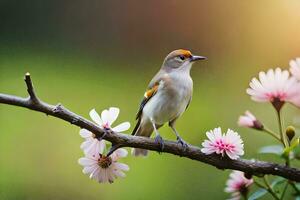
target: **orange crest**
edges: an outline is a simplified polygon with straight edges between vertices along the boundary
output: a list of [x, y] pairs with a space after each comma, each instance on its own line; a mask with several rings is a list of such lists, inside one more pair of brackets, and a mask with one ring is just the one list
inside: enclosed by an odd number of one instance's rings
[[179, 51], [184, 57], [188, 58], [192, 56], [192, 53], [188, 50], [183, 49], [179, 49]]
[[189, 50], [179, 49], [178, 52], [178, 54], [185, 56], [187, 58], [191, 57], [192, 55], [192, 54]]

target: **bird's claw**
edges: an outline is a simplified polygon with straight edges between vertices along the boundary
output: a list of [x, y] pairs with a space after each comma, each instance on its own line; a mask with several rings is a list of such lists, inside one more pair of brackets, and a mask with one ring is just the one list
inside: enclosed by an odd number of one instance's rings
[[177, 143], [182, 145], [184, 151], [186, 151], [187, 147], [188, 149], [188, 145], [181, 137], [177, 137]]
[[163, 138], [159, 135], [156, 135], [155, 140], [155, 141], [158, 145], [159, 143], [160, 149], [158, 152], [161, 153], [163, 151], [164, 147], [164, 142]]

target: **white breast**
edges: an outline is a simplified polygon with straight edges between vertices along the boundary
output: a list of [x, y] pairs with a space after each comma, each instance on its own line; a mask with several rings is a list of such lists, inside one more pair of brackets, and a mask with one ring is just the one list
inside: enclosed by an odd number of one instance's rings
[[166, 74], [171, 82], [165, 82], [161, 81], [157, 92], [149, 101], [145, 106], [143, 110], [143, 114], [149, 118], [152, 118], [156, 124], [163, 124], [170, 121], [179, 116], [185, 111], [186, 107], [190, 100], [192, 93], [193, 82], [189, 74], [175, 73]]

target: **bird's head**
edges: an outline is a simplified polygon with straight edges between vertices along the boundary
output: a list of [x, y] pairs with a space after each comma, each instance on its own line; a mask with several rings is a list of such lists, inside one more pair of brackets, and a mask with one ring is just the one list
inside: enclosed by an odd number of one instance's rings
[[193, 55], [189, 50], [179, 49], [177, 50], [175, 50], [168, 54], [165, 59], [163, 64], [163, 68], [173, 69], [186, 68], [190, 68], [194, 62], [199, 60], [203, 60], [207, 59], [206, 57], [202, 56]]

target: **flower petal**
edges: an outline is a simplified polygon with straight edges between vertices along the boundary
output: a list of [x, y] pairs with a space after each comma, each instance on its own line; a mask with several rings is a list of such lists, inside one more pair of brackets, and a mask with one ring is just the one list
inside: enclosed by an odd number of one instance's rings
[[117, 163], [114, 163], [116, 169], [124, 171], [129, 171], [129, 166], [123, 163], [115, 162]]
[[101, 114], [102, 124], [108, 124], [110, 126], [112, 125], [109, 123], [110, 119], [109, 113], [108, 110], [104, 109], [106, 110], [103, 110]]
[[126, 177], [126, 174], [124, 172], [117, 170], [113, 171], [113, 173], [118, 177], [122, 177], [122, 178]]
[[100, 154], [104, 154], [103, 153], [106, 147], [106, 144], [104, 140], [102, 140], [98, 142], [97, 150]]
[[79, 159], [78, 162], [80, 165], [85, 166], [90, 166], [96, 163], [97, 161], [94, 160], [86, 157], [83, 157]]
[[111, 129], [115, 132], [122, 132], [128, 130], [130, 127], [130, 123], [128, 122], [124, 122], [120, 124], [113, 128]]
[[95, 164], [94, 165], [83, 167], [85, 168], [81, 171], [85, 174], [90, 174], [94, 171], [95, 171], [98, 166], [99, 165]]
[[80, 129], [80, 134], [82, 138], [85, 138], [92, 137], [92, 135], [93, 133], [85, 129]]
[[100, 167], [96, 167], [98, 168], [94, 168], [96, 169], [90, 174], [90, 178], [98, 181], [100, 176]]
[[81, 149], [84, 150], [90, 146], [93, 142], [93, 139], [87, 139], [87, 140], [83, 142], [80, 146]]
[[118, 117], [120, 111], [119, 108], [114, 107], [110, 107], [108, 111], [109, 113], [109, 124], [112, 125]]
[[119, 148], [121, 149], [117, 149], [111, 156], [113, 161], [115, 161], [119, 159], [119, 158], [126, 157], [128, 154], [127, 150], [123, 148]]
[[91, 143], [89, 144], [91, 145], [84, 149], [85, 156], [86, 155], [95, 157], [94, 156], [100, 155], [98, 154], [103, 152], [100, 152], [99, 145], [100, 141], [96, 139], [92, 139]]
[[104, 123], [103, 122], [98, 113], [97, 113], [95, 109], [92, 109], [89, 114], [92, 120], [100, 126]]

